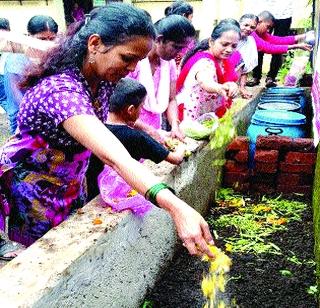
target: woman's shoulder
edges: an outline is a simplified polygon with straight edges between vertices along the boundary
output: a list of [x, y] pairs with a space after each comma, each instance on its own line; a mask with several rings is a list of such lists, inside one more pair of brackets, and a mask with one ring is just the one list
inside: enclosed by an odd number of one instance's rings
[[213, 69], [215, 70], [215, 65], [213, 61], [210, 59], [205, 57], [200, 59], [192, 66], [191, 70], [195, 72], [196, 73], [200, 71], [200, 70]]
[[65, 91], [83, 93], [87, 92], [86, 89], [87, 88], [86, 84], [87, 84], [84, 78], [79, 71], [78, 73], [76, 70], [65, 70], [65, 71], [43, 78], [37, 85], [36, 87], [45, 89], [48, 92], [58, 92]]

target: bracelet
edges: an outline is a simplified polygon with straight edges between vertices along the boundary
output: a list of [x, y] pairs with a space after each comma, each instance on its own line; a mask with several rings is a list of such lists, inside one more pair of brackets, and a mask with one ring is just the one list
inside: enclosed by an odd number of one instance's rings
[[150, 188], [149, 188], [145, 194], [145, 198], [154, 204], [157, 205], [156, 197], [159, 192], [164, 189], [169, 189], [174, 195], [175, 193], [175, 191], [169, 186], [165, 183], [159, 183], [154, 185]]

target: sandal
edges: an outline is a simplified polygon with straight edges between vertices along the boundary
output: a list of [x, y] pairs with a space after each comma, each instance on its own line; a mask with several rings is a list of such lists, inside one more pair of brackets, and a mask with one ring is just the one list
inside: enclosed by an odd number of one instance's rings
[[267, 88], [276, 87], [277, 85], [276, 81], [270, 77], [267, 77], [266, 80], [266, 86]]
[[5, 255], [12, 252], [17, 252], [25, 247], [15, 242], [8, 240], [0, 239], [0, 260], [9, 261], [10, 261], [16, 257], [17, 255], [16, 256], [12, 256], [6, 257]]

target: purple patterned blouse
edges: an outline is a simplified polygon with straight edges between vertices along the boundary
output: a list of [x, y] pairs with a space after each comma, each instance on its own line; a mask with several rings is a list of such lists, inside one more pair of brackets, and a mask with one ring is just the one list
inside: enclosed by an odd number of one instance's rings
[[73, 210], [84, 205], [86, 196], [85, 183], [85, 174], [91, 153], [65, 131], [61, 123], [72, 116], [84, 114], [89, 115], [96, 115], [104, 124], [107, 118], [109, 98], [113, 91], [113, 85], [103, 82], [99, 86], [97, 98], [92, 97], [88, 84], [79, 69], [69, 69], [61, 73], [44, 78], [35, 86], [27, 91], [20, 106], [20, 111], [18, 117], [18, 132], [0, 151], [0, 227], [4, 229], [5, 216], [9, 216], [9, 236], [13, 240], [29, 245], [39, 238], [51, 228], [57, 225], [68, 217]]

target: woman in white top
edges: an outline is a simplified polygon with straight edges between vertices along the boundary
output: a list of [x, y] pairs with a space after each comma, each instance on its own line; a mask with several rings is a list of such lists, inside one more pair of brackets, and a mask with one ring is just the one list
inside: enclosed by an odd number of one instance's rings
[[243, 62], [242, 73], [240, 79], [240, 93], [243, 98], [252, 98], [252, 93], [248, 92], [245, 86], [247, 81], [247, 77], [248, 73], [252, 71], [258, 64], [258, 53], [256, 44], [254, 39], [251, 35], [255, 30], [258, 23], [258, 16], [251, 14], [246, 14], [241, 17], [239, 21], [241, 33], [241, 38], [238, 44], [237, 49], [240, 53], [242, 57]]

